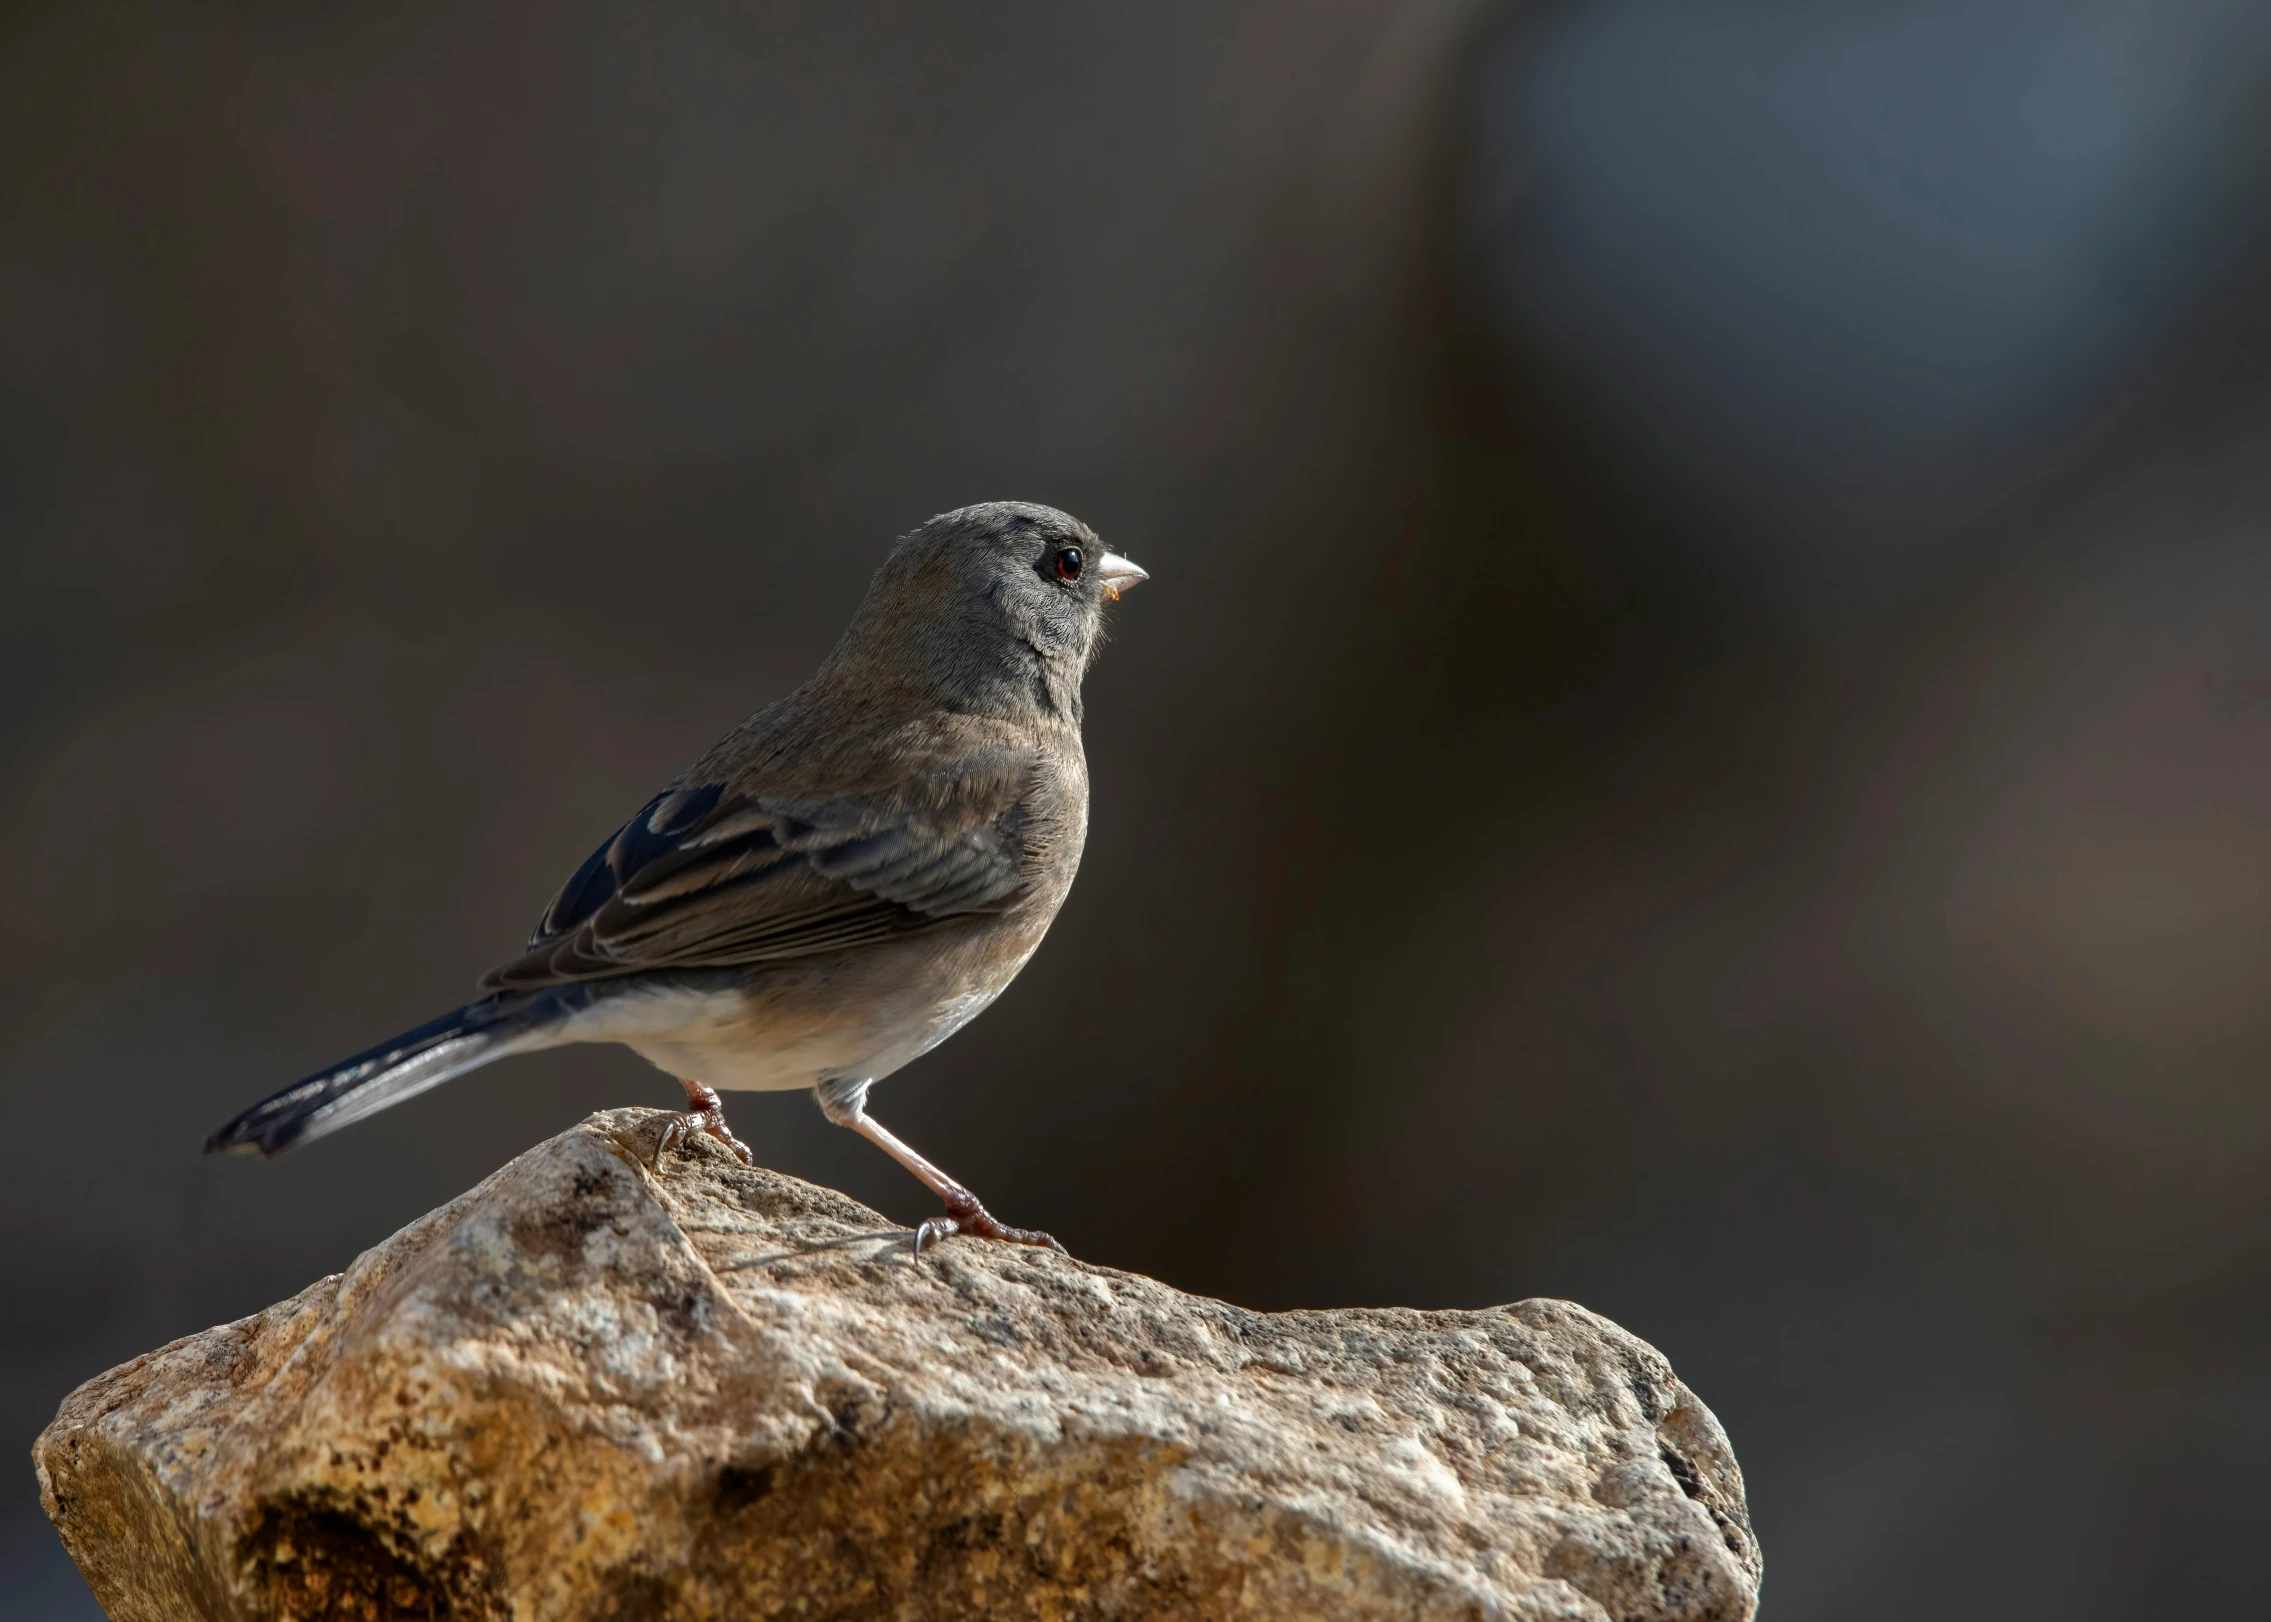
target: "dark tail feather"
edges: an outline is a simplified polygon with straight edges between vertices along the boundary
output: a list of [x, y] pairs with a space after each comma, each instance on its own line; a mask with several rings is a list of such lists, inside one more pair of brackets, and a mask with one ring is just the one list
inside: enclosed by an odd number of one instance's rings
[[508, 1054], [555, 1044], [564, 1007], [555, 992], [504, 994], [470, 1004], [324, 1070], [248, 1108], [214, 1132], [205, 1145], [206, 1152], [256, 1152], [269, 1157], [330, 1132]]

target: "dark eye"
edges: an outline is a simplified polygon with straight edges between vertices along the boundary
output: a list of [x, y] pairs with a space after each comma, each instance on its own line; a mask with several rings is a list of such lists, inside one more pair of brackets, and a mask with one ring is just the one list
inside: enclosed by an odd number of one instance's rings
[[1084, 564], [1084, 557], [1080, 547], [1068, 546], [1058, 550], [1053, 559], [1054, 571], [1060, 580], [1069, 583], [1079, 580]]

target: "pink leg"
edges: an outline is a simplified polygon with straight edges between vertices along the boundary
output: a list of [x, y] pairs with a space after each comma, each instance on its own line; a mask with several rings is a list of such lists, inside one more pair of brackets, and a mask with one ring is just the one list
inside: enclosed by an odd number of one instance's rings
[[832, 1096], [829, 1088], [816, 1090], [823, 1111], [832, 1122], [858, 1132], [885, 1151], [943, 1200], [948, 1215], [923, 1222], [917, 1229], [915, 1247], [918, 1254], [932, 1242], [957, 1234], [1052, 1249], [1068, 1255], [1063, 1245], [1046, 1232], [1010, 1227], [992, 1216], [973, 1193], [879, 1124], [864, 1110], [864, 1086], [852, 1097]]

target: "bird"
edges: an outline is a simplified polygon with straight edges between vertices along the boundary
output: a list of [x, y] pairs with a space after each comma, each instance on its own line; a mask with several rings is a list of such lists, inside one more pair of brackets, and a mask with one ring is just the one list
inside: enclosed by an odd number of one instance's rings
[[921, 1181], [946, 1208], [915, 1231], [915, 1250], [956, 1235], [1063, 1250], [1050, 1234], [1004, 1225], [965, 1187], [882, 1126], [866, 1109], [871, 1087], [966, 1026], [1001, 994], [1038, 948], [1073, 884], [1087, 832], [1089, 784], [1082, 737], [1082, 683], [1103, 637], [1106, 606], [1150, 576], [1067, 513], [1035, 503], [993, 501], [937, 515], [895, 541], [839, 640], [808, 681], [744, 720], [649, 800], [571, 875], [544, 911], [521, 953], [483, 976], [476, 1000], [321, 1071], [247, 1108], [210, 1135], [206, 1151], [277, 1155], [506, 1056], [575, 1043], [622, 1043], [680, 1081], [687, 1105], [664, 1126], [655, 1160], [704, 1133], [754, 1163], [725, 1121], [721, 1091], [811, 1089], [826, 1119], [866, 1136]]

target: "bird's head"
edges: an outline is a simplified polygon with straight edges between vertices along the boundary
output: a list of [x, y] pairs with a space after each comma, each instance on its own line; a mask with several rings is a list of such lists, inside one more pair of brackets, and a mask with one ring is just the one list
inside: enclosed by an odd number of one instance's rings
[[1086, 525], [1060, 510], [1025, 502], [994, 502], [942, 513], [902, 538], [882, 566], [830, 663], [839, 667], [854, 662], [876, 674], [916, 682], [947, 706], [988, 713], [1030, 707], [1077, 722], [1081, 679], [1100, 642], [1105, 606], [1148, 577], [1146, 571], [1106, 548]]

